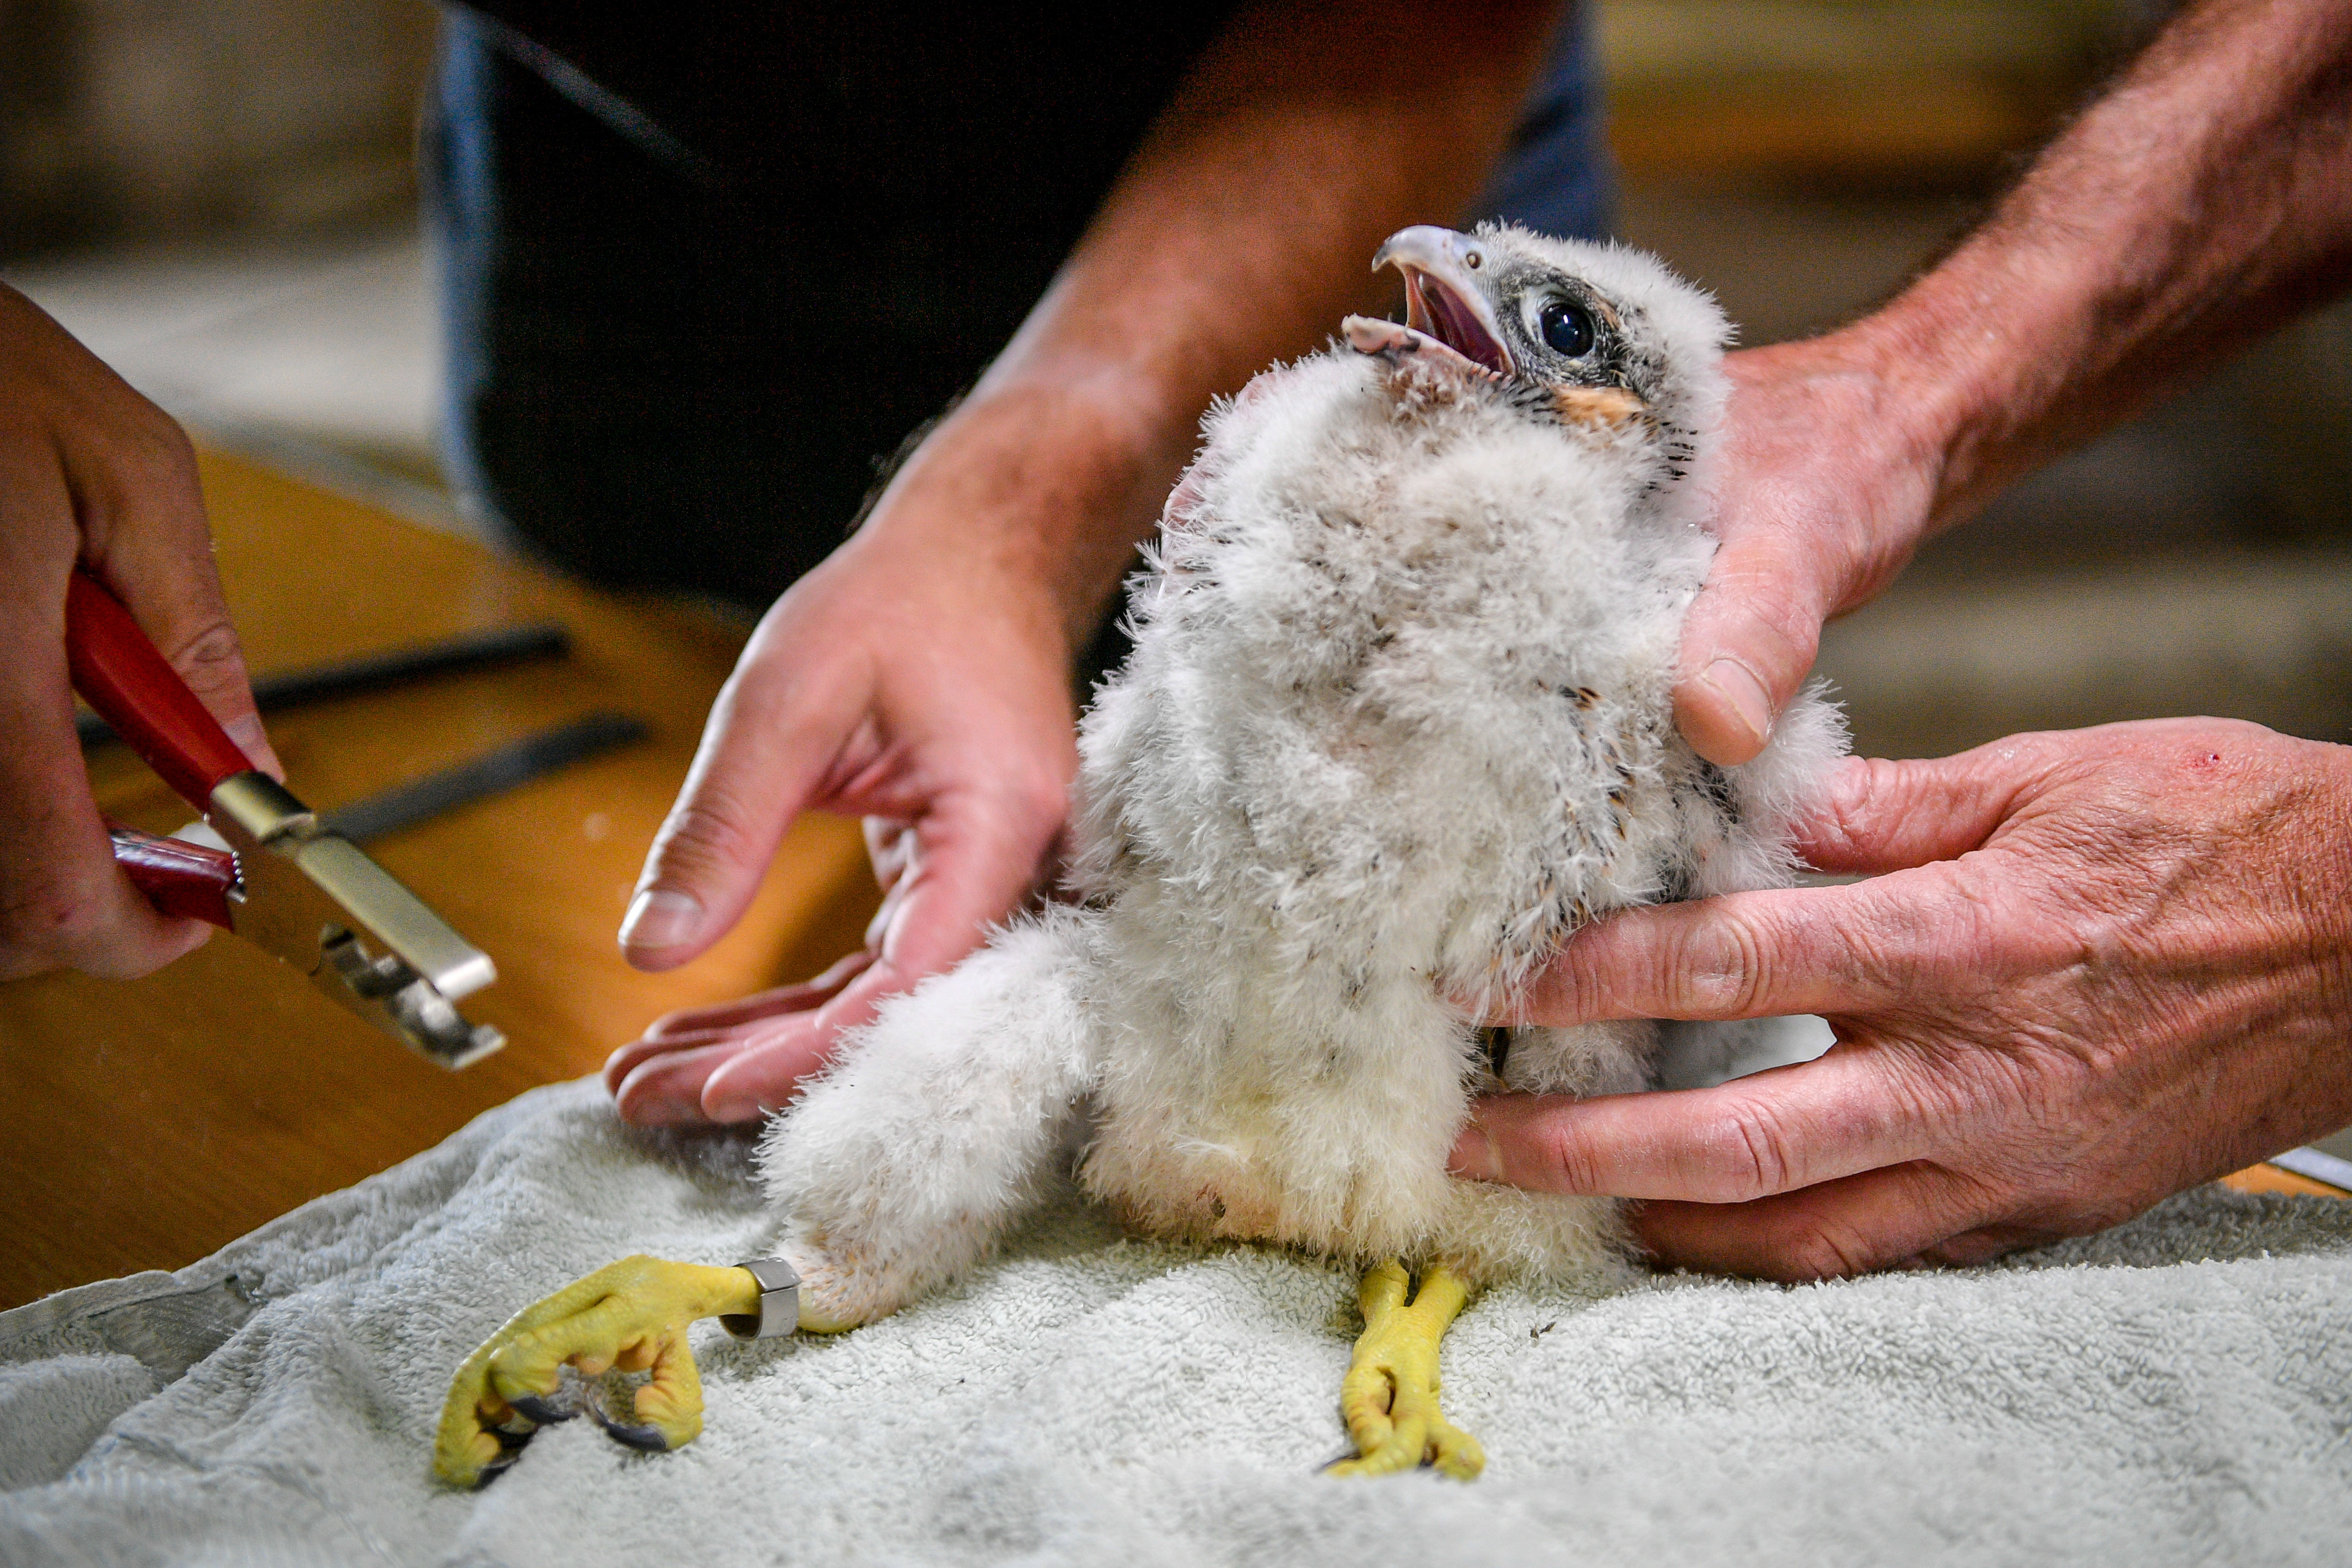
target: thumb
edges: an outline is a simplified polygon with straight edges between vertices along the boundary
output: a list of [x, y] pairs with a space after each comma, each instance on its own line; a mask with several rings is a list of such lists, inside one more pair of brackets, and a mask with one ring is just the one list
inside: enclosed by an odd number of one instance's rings
[[166, 580], [133, 587], [116, 579], [109, 583], [177, 674], [254, 768], [283, 781], [284, 768], [267, 736], [257, 706], [245, 657], [216, 581], [208, 569], [200, 581]]
[[1676, 725], [1696, 750], [1717, 765], [1737, 766], [1761, 751], [1778, 715], [1796, 695], [1813, 664], [1823, 621], [1870, 598], [1899, 569], [1921, 537], [1935, 493], [1934, 444], [1917, 431], [1918, 413], [1888, 382], [1885, 350], [1858, 329], [1823, 338], [1740, 351], [1723, 361], [1731, 390], [1726, 411], [1715, 534], [1720, 543], [1705, 585], [1685, 618], [1675, 696]]
[[1811, 667], [1832, 598], [1822, 578], [1818, 551], [1802, 530], [1766, 524], [1727, 531], [1710, 568], [1707, 580], [1685, 617], [1674, 704], [1676, 726], [1699, 755], [1723, 767], [1745, 763], [1763, 749], [1779, 714], [1794, 697]]
[[167, 434], [157, 438], [144, 465], [131, 472], [79, 464], [73, 478], [78, 502], [103, 509], [109, 523], [93, 569], [183, 680], [255, 767], [282, 779], [283, 768], [265, 734], [253, 695], [248, 670], [218, 577], [193, 451], [175, 427], [166, 423]]
[[730, 928], [754, 896], [783, 833], [819, 787], [857, 726], [870, 685], [862, 664], [803, 667], [789, 649], [763, 648], [756, 638], [714, 704], [682, 791], [657, 833], [620, 930], [619, 941], [630, 964], [649, 970], [668, 970], [701, 954]]

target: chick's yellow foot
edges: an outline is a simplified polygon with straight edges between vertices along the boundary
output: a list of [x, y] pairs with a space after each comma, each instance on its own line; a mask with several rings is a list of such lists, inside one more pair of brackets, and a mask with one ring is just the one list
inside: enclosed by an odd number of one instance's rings
[[1340, 1406], [1359, 1457], [1330, 1466], [1333, 1474], [1381, 1475], [1428, 1464], [1460, 1479], [1473, 1479], [1484, 1467], [1484, 1456], [1478, 1441], [1446, 1420], [1438, 1407], [1440, 1340], [1468, 1300], [1467, 1287], [1442, 1264], [1423, 1269], [1416, 1292], [1404, 1268], [1393, 1259], [1369, 1270], [1359, 1286], [1359, 1299], [1365, 1322], [1343, 1385]]
[[698, 1436], [702, 1423], [702, 1391], [686, 1338], [687, 1327], [698, 1317], [758, 1312], [761, 1289], [756, 1278], [741, 1268], [714, 1268], [635, 1256], [610, 1265], [520, 1312], [467, 1357], [454, 1378], [440, 1421], [435, 1449], [435, 1472], [452, 1484], [475, 1487], [504, 1467], [520, 1443], [513, 1433], [499, 1430], [518, 1417], [533, 1424], [570, 1417], [547, 1403], [559, 1387], [559, 1369], [567, 1363], [592, 1378], [612, 1368], [652, 1374], [635, 1395], [635, 1424], [600, 1419], [617, 1440], [652, 1451], [677, 1448]]

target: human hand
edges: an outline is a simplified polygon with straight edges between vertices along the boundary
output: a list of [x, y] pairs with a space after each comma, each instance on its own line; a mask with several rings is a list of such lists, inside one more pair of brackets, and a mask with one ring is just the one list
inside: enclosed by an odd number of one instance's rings
[[1848, 761], [1798, 847], [1824, 872], [1885, 873], [1852, 885], [1746, 894], [1628, 912], [1580, 931], [1523, 999], [1517, 1020], [1563, 1025], [1606, 1018], [1730, 1019], [1812, 1012], [1829, 1017], [1839, 1042], [1822, 1059], [1703, 1090], [1569, 1100], [1506, 1095], [1483, 1101], [1453, 1155], [1455, 1173], [1551, 1191], [1643, 1198], [1638, 1232], [1663, 1262], [1791, 1281], [1839, 1276], [1895, 1264], [1958, 1264], [2121, 1222], [2173, 1193], [2352, 1122], [2352, 918], [2341, 894], [2352, 863], [2352, 751], [2228, 721], [2187, 718], [2011, 738], [1939, 761]]
[[203, 943], [211, 927], [160, 915], [117, 868], [78, 745], [65, 644], [66, 585], [77, 563], [87, 565], [130, 610], [165, 657], [257, 766], [278, 771], [253, 704], [247, 675], [217, 580], [192, 448], [176, 423], [109, 370], [22, 295], [0, 284], [0, 981], [64, 967], [123, 978], [154, 970]]
[[604, 1076], [625, 1119], [643, 1124], [748, 1120], [786, 1102], [796, 1081], [823, 1062], [839, 1031], [870, 1019], [881, 1000], [959, 961], [1049, 876], [1066, 817], [1076, 748], [1068, 661], [1079, 618], [1062, 612], [1054, 570], [973, 542], [1003, 539], [989, 514], [1057, 501], [1056, 486], [1002, 476], [997, 466], [1028, 447], [988, 428], [990, 411], [979, 410], [909, 466], [866, 528], [780, 600], [761, 623], [713, 709], [699, 754], [650, 854], [621, 937], [632, 963], [666, 970], [702, 952], [734, 923], [753, 894], [782, 833], [797, 812], [814, 808], [866, 817], [869, 850], [886, 895], [862, 953], [813, 983], [664, 1019], [609, 1059]]
[[1927, 527], [1939, 465], [1897, 368], [1872, 322], [1842, 333], [1732, 354], [1724, 362], [1731, 388], [1714, 482], [1717, 549], [1705, 586], [1685, 616], [1674, 701], [1678, 728], [1699, 754], [1726, 767], [1748, 761], [1761, 750], [1776, 717], [1801, 687], [1813, 664], [1823, 622], [1875, 596], [1909, 559]]

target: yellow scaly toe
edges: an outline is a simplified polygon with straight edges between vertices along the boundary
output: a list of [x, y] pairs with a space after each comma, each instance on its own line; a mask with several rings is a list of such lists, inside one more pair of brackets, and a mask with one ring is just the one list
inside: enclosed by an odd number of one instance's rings
[[714, 1268], [636, 1256], [614, 1263], [520, 1311], [468, 1356], [452, 1381], [436, 1435], [434, 1466], [440, 1478], [459, 1487], [478, 1485], [509, 1458], [515, 1439], [501, 1440], [500, 1428], [517, 1416], [541, 1420], [540, 1403], [557, 1391], [560, 1368], [568, 1363], [592, 1377], [614, 1367], [652, 1374], [634, 1396], [636, 1425], [606, 1424], [616, 1438], [635, 1448], [673, 1449], [691, 1441], [702, 1429], [702, 1394], [686, 1335], [688, 1325], [701, 1317], [757, 1312], [761, 1291], [757, 1278], [742, 1268]]
[[1332, 1474], [1384, 1475], [1428, 1464], [1460, 1479], [1472, 1479], [1483, 1469], [1484, 1455], [1477, 1440], [1445, 1419], [1439, 1407], [1438, 1351], [1444, 1334], [1468, 1301], [1468, 1288], [1441, 1263], [1423, 1269], [1416, 1292], [1402, 1264], [1393, 1259], [1369, 1270], [1359, 1286], [1359, 1299], [1365, 1322], [1342, 1387], [1341, 1410], [1359, 1456], [1329, 1467]]

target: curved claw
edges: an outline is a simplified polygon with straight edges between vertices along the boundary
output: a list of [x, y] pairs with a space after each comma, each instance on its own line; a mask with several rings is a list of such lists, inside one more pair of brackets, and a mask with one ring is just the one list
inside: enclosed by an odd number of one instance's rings
[[579, 1415], [579, 1410], [557, 1404], [554, 1399], [535, 1395], [517, 1396], [508, 1401], [510, 1408], [535, 1427], [559, 1424], [572, 1420]]
[[625, 1423], [611, 1419], [600, 1409], [591, 1411], [598, 1424], [609, 1437], [625, 1447], [643, 1452], [666, 1452], [672, 1447], [667, 1435], [656, 1425]]
[[552, 1402], [562, 1366], [568, 1364], [593, 1376], [614, 1365], [653, 1374], [635, 1396], [636, 1423], [616, 1422], [595, 1411], [605, 1430], [632, 1448], [662, 1451], [689, 1443], [701, 1428], [702, 1402], [698, 1378], [687, 1342], [686, 1326], [698, 1318], [758, 1310], [758, 1280], [740, 1268], [717, 1269], [639, 1257], [622, 1260], [522, 1310], [467, 1357], [452, 1381], [436, 1436], [434, 1469], [452, 1485], [473, 1486], [513, 1462], [521, 1440], [498, 1429], [513, 1416], [536, 1423], [572, 1418], [578, 1411]]

